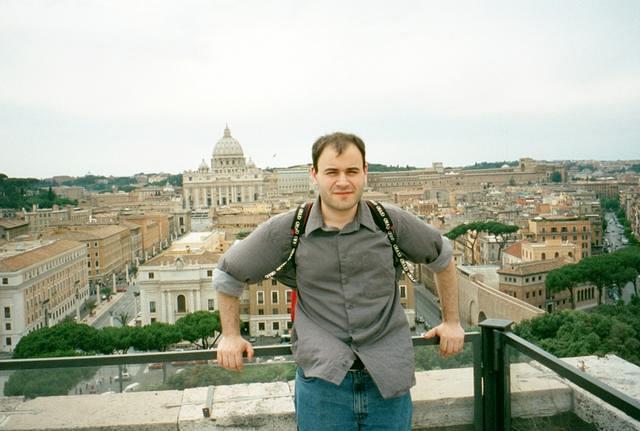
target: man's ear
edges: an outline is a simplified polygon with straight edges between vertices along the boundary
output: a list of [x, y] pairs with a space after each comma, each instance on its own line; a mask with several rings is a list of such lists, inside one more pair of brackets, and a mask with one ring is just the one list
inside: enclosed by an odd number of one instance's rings
[[313, 181], [313, 184], [317, 185], [318, 181], [317, 180], [317, 173], [314, 167], [312, 166], [310, 169], [310, 174]]
[[368, 163], [366, 162], [364, 162], [363, 171], [366, 176], [368, 173]]

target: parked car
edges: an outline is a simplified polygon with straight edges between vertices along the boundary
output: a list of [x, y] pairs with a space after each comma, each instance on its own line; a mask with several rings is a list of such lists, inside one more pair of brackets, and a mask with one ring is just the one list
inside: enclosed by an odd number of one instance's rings
[[[131, 377], [129, 373], [127, 372], [123, 372], [122, 375], [122, 379], [123, 381], [127, 381], [131, 380]], [[116, 375], [114, 378], [114, 381], [119, 381], [120, 377], [120, 375]]]

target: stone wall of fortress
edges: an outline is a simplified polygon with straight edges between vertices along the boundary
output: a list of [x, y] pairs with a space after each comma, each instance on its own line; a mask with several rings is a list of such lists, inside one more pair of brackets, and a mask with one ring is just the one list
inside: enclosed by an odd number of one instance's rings
[[374, 190], [389, 193], [405, 190], [441, 189], [446, 190], [479, 188], [486, 184], [491, 184], [495, 186], [502, 186], [512, 184], [521, 184], [548, 182], [552, 172], [557, 170], [566, 178], [565, 168], [548, 164], [540, 164], [533, 161], [526, 162], [521, 162], [520, 166], [507, 168], [457, 171], [457, 172], [438, 173], [433, 169], [392, 172], [372, 172], [368, 174], [368, 186]]

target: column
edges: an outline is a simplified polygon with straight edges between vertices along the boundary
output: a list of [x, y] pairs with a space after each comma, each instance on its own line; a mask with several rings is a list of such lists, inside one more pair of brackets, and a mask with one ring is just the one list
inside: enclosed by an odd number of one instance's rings
[[169, 323], [166, 319], [166, 307], [167, 307], [166, 303], [166, 299], [165, 292], [161, 291], [160, 294], [160, 311], [161, 321], [164, 321], [165, 323]]
[[195, 292], [193, 289], [190, 293], [190, 307], [187, 308], [187, 312], [193, 312], [198, 311], [198, 310], [195, 305]]
[[196, 311], [203, 310], [203, 308], [201, 302], [201, 290], [199, 289], [195, 292], [196, 296]]

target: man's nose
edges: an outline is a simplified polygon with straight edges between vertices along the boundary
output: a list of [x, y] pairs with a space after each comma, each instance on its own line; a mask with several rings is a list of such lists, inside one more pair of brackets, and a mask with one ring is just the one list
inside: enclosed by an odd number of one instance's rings
[[348, 184], [347, 176], [345, 172], [343, 172], [338, 174], [337, 183], [342, 185], [343, 184]]

